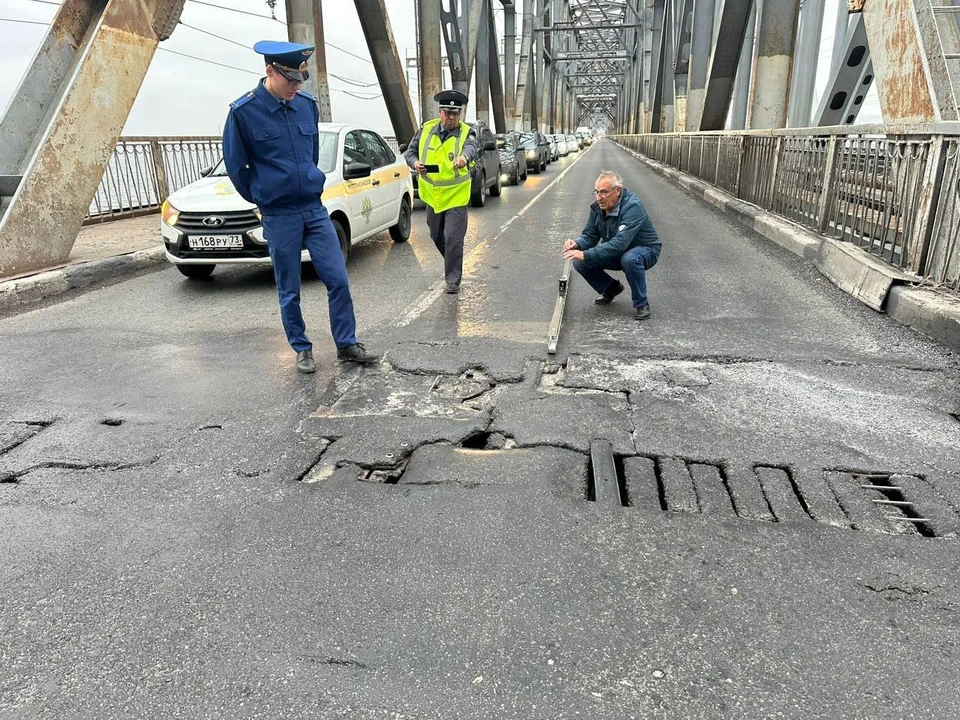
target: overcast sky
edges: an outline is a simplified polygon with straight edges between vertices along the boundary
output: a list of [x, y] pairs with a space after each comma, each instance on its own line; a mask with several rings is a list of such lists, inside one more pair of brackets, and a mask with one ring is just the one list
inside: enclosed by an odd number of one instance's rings
[[[197, 0], [188, 0], [173, 37], [162, 43], [150, 67], [126, 125], [123, 135], [219, 135], [229, 103], [253, 87], [263, 72], [263, 59], [249, 48], [260, 39], [286, 39], [284, 0], [277, 0], [276, 20], [269, 19], [270, 11], [264, 0], [207, 0], [203, 1], [266, 17], [259, 17], [200, 4]], [[323, 8], [331, 102], [334, 121], [363, 124], [389, 136], [393, 133], [354, 6], [350, 0], [325, 0]], [[7, 72], [0, 75], [0, 107], [5, 108], [27, 70], [57, 10], [58, 0], [0, 0], [0, 62]], [[385, 0], [397, 48], [402, 58], [415, 53], [415, 20], [412, 0]], [[816, 92], [820, 94], [826, 81], [824, 68], [829, 62], [837, 0], [827, 0]], [[860, 117], [861, 122], [880, 119], [874, 91]], [[415, 113], [419, 109], [415, 71], [411, 70], [409, 76]], [[502, 38], [502, 12], [496, 15]], [[201, 30], [221, 36], [227, 40], [212, 37]], [[181, 56], [174, 53], [190, 55], [204, 60]], [[233, 67], [222, 67], [205, 60]]]

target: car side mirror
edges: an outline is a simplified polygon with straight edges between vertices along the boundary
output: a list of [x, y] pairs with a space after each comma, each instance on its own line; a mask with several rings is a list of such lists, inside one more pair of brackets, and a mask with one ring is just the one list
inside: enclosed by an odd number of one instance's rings
[[405, 152], [408, 148], [408, 144], [404, 142], [404, 144], [399, 145], [399, 152], [401, 153]]
[[212, 172], [213, 168], [213, 166], [209, 166], [204, 168], [200, 170], [200, 173], [201, 177], [206, 177]]
[[364, 163], [355, 162], [347, 164], [344, 168], [343, 175], [345, 180], [359, 179], [371, 176], [371, 165]]
[[493, 151], [497, 149], [496, 143], [493, 141], [486, 141], [484, 144], [484, 150], [489, 151]]

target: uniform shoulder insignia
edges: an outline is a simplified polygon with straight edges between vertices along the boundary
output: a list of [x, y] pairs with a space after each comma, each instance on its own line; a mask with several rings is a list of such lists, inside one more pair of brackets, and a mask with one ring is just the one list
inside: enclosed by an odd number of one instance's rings
[[230, 105], [231, 109], [237, 109], [252, 100], [255, 92], [251, 91], [234, 101]]
[[313, 96], [305, 91], [301, 90], [298, 90], [296, 94], [301, 95], [314, 102], [318, 102], [318, 100]]

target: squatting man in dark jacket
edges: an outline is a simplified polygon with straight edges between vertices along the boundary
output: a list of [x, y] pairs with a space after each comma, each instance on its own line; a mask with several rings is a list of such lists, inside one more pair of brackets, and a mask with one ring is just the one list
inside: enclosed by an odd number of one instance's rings
[[623, 284], [609, 275], [606, 270], [623, 271], [631, 290], [636, 320], [643, 320], [650, 316], [645, 273], [656, 264], [661, 250], [661, 242], [643, 205], [637, 196], [622, 187], [622, 178], [615, 172], [604, 169], [596, 179], [594, 193], [596, 200], [591, 206], [589, 218], [579, 238], [566, 240], [563, 245], [564, 257], [574, 259], [573, 267], [600, 295], [594, 302], [599, 305], [609, 305], [624, 289]]

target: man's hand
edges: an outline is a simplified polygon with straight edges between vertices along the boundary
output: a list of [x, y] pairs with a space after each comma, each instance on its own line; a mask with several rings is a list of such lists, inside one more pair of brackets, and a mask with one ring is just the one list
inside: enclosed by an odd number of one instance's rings
[[414, 167], [415, 171], [419, 174], [424, 174], [426, 171], [426, 165], [419, 161], [414, 162]]
[[459, 169], [465, 167], [467, 164], [467, 160], [464, 155], [460, 155], [455, 161], [454, 166]]
[[577, 246], [576, 241], [571, 239], [567, 239], [569, 240], [565, 240], [563, 247], [564, 252], [565, 252], [571, 249], [575, 249]]
[[570, 248], [565, 250], [563, 254], [565, 259], [572, 259], [581, 261], [584, 259], [584, 255], [583, 251], [574, 248]]

